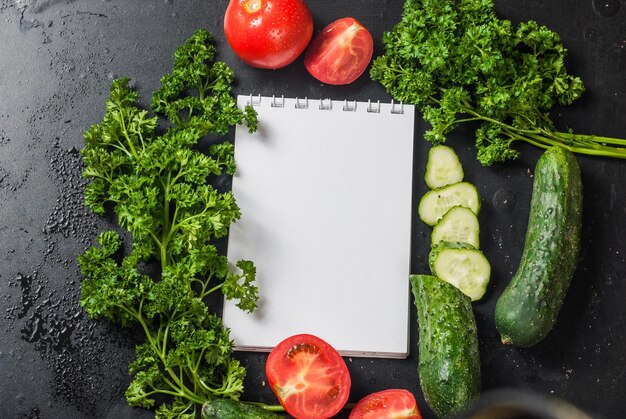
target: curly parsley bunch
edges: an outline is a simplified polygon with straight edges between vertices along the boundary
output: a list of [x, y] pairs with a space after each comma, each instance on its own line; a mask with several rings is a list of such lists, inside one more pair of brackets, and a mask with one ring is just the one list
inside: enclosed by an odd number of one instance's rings
[[406, 0], [401, 21], [382, 37], [386, 52], [374, 61], [370, 74], [373, 80], [380, 82], [395, 99], [415, 104], [431, 127], [425, 134], [425, 138], [435, 144], [444, 142], [448, 133], [463, 122], [476, 121], [481, 123], [476, 133], [477, 158], [484, 165], [517, 158], [520, 154], [510, 146], [516, 141], [524, 141], [543, 148], [558, 144], [578, 153], [622, 158], [626, 158], [626, 140], [608, 138], [557, 131], [547, 112], [555, 105], [568, 105], [580, 97], [584, 90], [582, 79], [568, 74], [564, 63], [567, 52], [556, 33], [532, 21], [514, 25], [510, 21], [499, 19], [495, 12], [493, 0]]
[[[246, 123], [251, 131], [256, 129], [256, 114], [250, 106], [241, 112], [231, 94], [233, 72], [224, 63], [215, 61], [215, 49], [208, 31], [198, 30], [174, 54], [174, 70], [161, 79], [161, 87], [152, 96], [152, 111], [165, 117], [166, 130], [159, 130], [159, 118], [137, 107], [137, 94], [124, 78], [113, 81], [103, 120], [85, 132], [82, 154], [85, 166], [83, 175], [90, 180], [85, 191], [85, 204], [96, 213], [103, 214], [110, 208], [116, 214], [119, 224], [130, 233], [132, 244], [130, 251], [123, 255], [121, 235], [113, 231], [104, 231], [97, 239], [100, 246], [91, 247], [78, 258], [83, 275], [81, 305], [92, 318], [102, 318], [125, 325], [140, 325], [147, 339], [136, 348], [136, 359], [129, 368], [133, 379], [126, 393], [127, 400], [133, 406], [151, 408], [158, 404], [157, 417], [195, 418], [199, 404], [216, 397], [237, 399], [242, 392], [245, 370], [232, 355], [232, 342], [220, 319], [206, 303], [206, 297], [219, 289], [228, 299], [235, 299], [243, 310], [252, 311], [256, 305], [258, 290], [254, 284], [255, 268], [251, 261], [239, 261], [233, 270], [225, 257], [219, 254], [213, 240], [227, 234], [229, 225], [241, 215], [231, 192], [221, 192], [208, 181], [234, 172], [233, 144], [226, 141], [214, 143], [206, 154], [196, 148], [198, 141], [208, 135], [223, 136], [236, 124]], [[147, 275], [141, 266], [154, 264], [160, 275]]]

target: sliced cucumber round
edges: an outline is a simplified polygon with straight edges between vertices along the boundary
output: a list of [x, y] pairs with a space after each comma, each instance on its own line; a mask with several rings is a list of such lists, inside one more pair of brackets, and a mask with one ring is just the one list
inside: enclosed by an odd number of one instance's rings
[[433, 226], [452, 208], [458, 206], [468, 207], [474, 214], [478, 214], [480, 207], [480, 198], [477, 190], [475, 186], [468, 182], [461, 182], [428, 191], [419, 202], [418, 212], [420, 219], [428, 225]]
[[465, 243], [441, 242], [433, 247], [429, 256], [430, 267], [434, 275], [456, 287], [474, 301], [481, 299], [485, 293], [490, 279], [491, 269], [489, 262], [482, 252]]
[[468, 243], [478, 250], [480, 248], [479, 237], [480, 228], [478, 219], [475, 213], [467, 207], [457, 206], [449, 210], [434, 227], [431, 236], [431, 243], [433, 247], [438, 243], [443, 241], [452, 242], [461, 242]]
[[463, 180], [464, 174], [463, 169], [458, 157], [452, 148], [442, 145], [432, 147], [429, 151], [425, 174], [425, 182], [430, 189], [434, 189], [451, 184], [457, 183]]

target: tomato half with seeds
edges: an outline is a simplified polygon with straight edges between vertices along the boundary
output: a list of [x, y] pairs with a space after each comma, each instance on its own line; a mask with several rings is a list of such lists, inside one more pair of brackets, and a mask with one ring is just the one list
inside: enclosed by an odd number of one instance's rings
[[241, 60], [254, 67], [266, 69], [278, 69], [292, 63], [305, 49], [311, 40], [313, 32], [313, 21], [311, 13], [303, 0], [231, 0], [225, 13], [224, 20], [224, 29], [226, 38], [232, 49]]
[[324, 83], [334, 85], [341, 85], [348, 84], [356, 80], [367, 69], [373, 54], [373, 40], [371, 34], [363, 25], [353, 18], [347, 17], [335, 21], [324, 28], [313, 40], [305, 52], [304, 65], [312, 76]]
[[348, 398], [351, 385], [350, 375], [344, 360], [332, 346], [320, 338], [309, 334], [299, 334], [288, 338], [279, 343], [269, 354], [266, 364], [266, 372], [268, 383], [282, 405], [289, 414], [298, 419], [322, 419], [332, 417], [342, 409]]
[[422, 419], [421, 415], [414, 397], [409, 391], [402, 389], [389, 389], [367, 395], [358, 402], [352, 410], [348, 419]]

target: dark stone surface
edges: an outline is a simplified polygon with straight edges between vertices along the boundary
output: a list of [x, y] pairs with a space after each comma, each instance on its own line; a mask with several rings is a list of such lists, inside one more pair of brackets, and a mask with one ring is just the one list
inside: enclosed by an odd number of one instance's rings
[[[88, 319], [78, 305], [80, 278], [75, 257], [91, 244], [97, 232], [113, 223], [96, 217], [83, 208], [80, 150], [84, 130], [101, 119], [111, 79], [123, 75], [132, 78], [145, 102], [161, 76], [171, 68], [173, 50], [197, 28], [205, 27], [215, 34], [221, 59], [234, 68], [238, 82], [236, 93], [383, 100], [390, 99], [381, 87], [365, 76], [347, 87], [324, 86], [309, 76], [300, 60], [279, 71], [260, 71], [242, 65], [227, 47], [221, 26], [227, 0], [72, 0], [0, 0], [0, 308], [0, 418], [113, 418], [152, 417], [150, 412], [127, 407], [123, 395], [129, 380], [127, 369], [140, 334]], [[460, 156], [468, 180], [477, 185], [484, 201], [480, 217], [483, 248], [493, 267], [492, 282], [484, 299], [474, 305], [479, 328], [484, 391], [510, 386], [559, 397], [603, 418], [622, 418], [626, 385], [626, 287], [625, 283], [626, 161], [579, 157], [585, 189], [583, 243], [580, 264], [555, 329], [542, 343], [528, 350], [501, 346], [493, 321], [494, 303], [517, 267], [524, 241], [534, 165], [541, 151], [522, 145], [520, 161], [484, 169], [475, 160], [470, 131], [457, 131], [449, 140]], [[558, 32], [569, 50], [569, 69], [583, 78], [588, 89], [581, 100], [566, 109], [556, 109], [553, 116], [558, 128], [626, 138], [626, 6], [623, 1], [497, 0], [499, 14], [514, 21], [534, 19]], [[407, 360], [347, 359], [353, 380], [351, 402], [368, 393], [394, 386], [413, 391], [426, 418], [432, 417], [419, 388], [417, 369], [417, 327], [413, 322], [411, 354]], [[377, 56], [381, 51], [381, 37], [400, 17], [402, 2], [397, 0], [309, 1], [317, 31], [335, 18], [355, 16], [373, 33]], [[275, 403], [264, 377], [264, 355], [239, 354], [248, 369], [246, 399]], [[413, 229], [412, 272], [426, 273], [430, 230], [416, 219]], [[421, 196], [427, 187], [421, 182], [428, 145], [421, 139], [424, 123], [416, 120], [415, 197]]]

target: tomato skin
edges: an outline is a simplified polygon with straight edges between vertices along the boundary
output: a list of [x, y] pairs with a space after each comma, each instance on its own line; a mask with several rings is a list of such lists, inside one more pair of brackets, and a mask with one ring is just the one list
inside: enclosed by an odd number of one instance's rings
[[324, 419], [332, 417], [342, 409], [348, 399], [351, 385], [351, 378], [344, 360], [332, 346], [323, 340], [313, 335], [307, 334], [298, 334], [281, 341], [270, 353], [266, 363], [266, 373], [269, 385], [286, 411], [292, 416], [298, 419]]
[[224, 29], [227, 40], [233, 50], [240, 59], [250, 66], [266, 69], [275, 69], [283, 67], [293, 62], [305, 49], [311, 40], [313, 31], [313, 21], [311, 13], [303, 0], [231, 0], [227, 8], [224, 19]]
[[402, 389], [389, 389], [370, 394], [361, 399], [352, 410], [348, 419], [422, 419], [421, 415], [414, 397], [409, 391]]
[[373, 39], [368, 30], [354, 18], [346, 17], [332, 22], [321, 31], [310, 44], [305, 54], [304, 65], [312, 76], [324, 83], [334, 85], [348, 84], [356, 80], [365, 71], [371, 60], [373, 52]]

